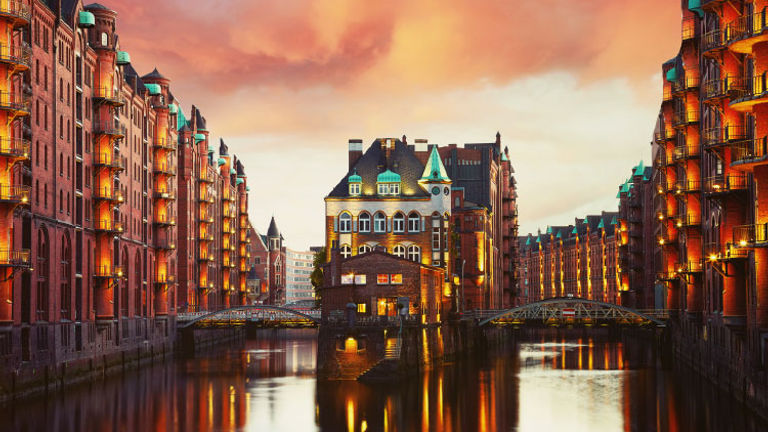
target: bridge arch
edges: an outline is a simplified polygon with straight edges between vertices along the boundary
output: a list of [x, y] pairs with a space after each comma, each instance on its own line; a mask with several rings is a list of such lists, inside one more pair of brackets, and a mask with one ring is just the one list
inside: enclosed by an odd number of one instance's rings
[[270, 311], [280, 312], [289, 314], [309, 320], [315, 323], [319, 322], [319, 320], [305, 313], [294, 309], [277, 306], [267, 305], [243, 305], [239, 306], [235, 306], [203, 314], [183, 323], [178, 325], [178, 328], [185, 328], [207, 319], [214, 318], [218, 315], [224, 315], [231, 312], [251, 310]]
[[[484, 326], [495, 320], [506, 318], [525, 320], [538, 319], [542, 320], [567, 318], [605, 320], [640, 319], [654, 324], [659, 327], [665, 327], [665, 322], [645, 313], [623, 306], [599, 301], [573, 297], [558, 297], [538, 301], [499, 312], [479, 322], [479, 326]], [[567, 310], [574, 315], [564, 315], [562, 310]]]

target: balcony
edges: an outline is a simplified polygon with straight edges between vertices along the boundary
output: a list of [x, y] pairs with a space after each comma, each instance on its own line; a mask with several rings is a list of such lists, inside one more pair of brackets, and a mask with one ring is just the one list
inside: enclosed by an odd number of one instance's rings
[[26, 249], [14, 250], [0, 249], [0, 267], [30, 267], [31, 265], [30, 250]]
[[698, 228], [701, 224], [701, 220], [700, 216], [692, 213], [688, 213], [686, 214], [681, 214], [674, 217], [675, 223], [676, 228]]
[[659, 235], [657, 239], [659, 245], [663, 246], [667, 246], [675, 244], [677, 240], [677, 230], [669, 228], [666, 224], [662, 224], [661, 229]]
[[704, 193], [708, 195], [715, 195], [747, 190], [747, 177], [744, 175], [736, 175], [732, 174], [730, 175], [719, 175], [706, 178], [704, 182]]
[[95, 118], [92, 123], [93, 131], [94, 134], [104, 135], [113, 137], [118, 138], [123, 138], [124, 135], [118, 121], [114, 119], [97, 119]]
[[175, 276], [170, 274], [157, 274], [154, 283], [157, 284], [170, 284], [175, 283]]
[[115, 191], [112, 187], [105, 187], [101, 188], [94, 188], [93, 193], [93, 198], [97, 200], [104, 200], [122, 203], [124, 200], [122, 193], [118, 190], [119, 191]]
[[747, 140], [746, 129], [742, 126], [736, 126], [728, 125], [728, 126], [717, 128], [713, 128], [705, 129], [702, 138], [702, 143], [705, 148], [715, 148], [727, 145], [732, 142]]
[[123, 223], [119, 221], [109, 220], [99, 220], [94, 223], [94, 229], [98, 232], [104, 232], [114, 234], [119, 234], [123, 232], [124, 228]]
[[12, 66], [14, 72], [28, 70], [30, 66], [31, 58], [31, 48], [26, 44], [14, 44], [10, 45], [4, 44], [0, 44], [0, 63]]
[[701, 273], [703, 270], [703, 264], [702, 260], [689, 260], [684, 263], [678, 268], [678, 273], [685, 274]]
[[692, 193], [701, 191], [701, 180], [689, 180], [681, 180], [677, 181], [676, 186], [676, 194], [685, 193]]
[[121, 171], [125, 170], [125, 165], [122, 159], [119, 155], [115, 154], [105, 153], [98, 153], [93, 155], [93, 162], [95, 166]]
[[29, 201], [31, 190], [31, 186], [19, 185], [6, 185], [0, 184], [0, 203], [11, 204], [27, 204]]
[[760, 12], [742, 16], [733, 21], [727, 25], [726, 39], [731, 50], [737, 53], [744, 54], [751, 54], [753, 46], [758, 43], [763, 41], [768, 40], [765, 33], [766, 27], [766, 10]]
[[199, 202], [208, 203], [214, 203], [214, 197], [213, 193], [205, 192], [207, 193], [201, 193], [199, 197]]
[[725, 248], [719, 243], [705, 243], [703, 251], [704, 251], [705, 259], [710, 262], [725, 261], [740, 259], [744, 259], [748, 257], [748, 253], [746, 249], [740, 248], [742, 249], [737, 248], [731, 243], [726, 243]]
[[755, 166], [768, 164], [768, 139], [765, 137], [740, 141], [731, 144], [732, 156], [731, 166], [738, 169], [744, 169], [749, 170]]
[[199, 233], [198, 236], [198, 240], [201, 241], [209, 242], [214, 241], [214, 236], [212, 232], [208, 232], [210, 233]]
[[201, 222], [210, 224], [214, 222], [214, 219], [213, 212], [208, 212], [202, 211], [200, 215], [199, 220]]
[[679, 277], [678, 273], [675, 271], [667, 271], [665, 272], [658, 272], [657, 275], [657, 279], [661, 281], [677, 281]]
[[16, 27], [28, 24], [30, 20], [31, 14], [30, 7], [21, 1], [13, 0], [6, 0], [4, 1], [0, 1], [0, 17], [11, 19]]
[[14, 138], [1, 137], [0, 140], [0, 156], [19, 159], [29, 159], [30, 151], [31, 144], [29, 140]]
[[158, 226], [176, 226], [176, 219], [168, 214], [161, 214], [155, 213], [153, 223]]
[[11, 112], [15, 116], [29, 115], [30, 110], [30, 99], [22, 94], [5, 91], [0, 91], [0, 109]]
[[697, 90], [700, 84], [700, 78], [696, 76], [690, 77], [679, 77], [672, 85], [672, 91], [673, 95], [677, 95], [689, 91]]
[[662, 128], [662, 130], [656, 131], [654, 134], [654, 139], [657, 143], [661, 143], [675, 138], [676, 134], [676, 133], [673, 129], [671, 130], [667, 130], [666, 128]]
[[684, 42], [690, 40], [694, 39], [696, 35], [696, 23], [695, 19], [691, 18], [683, 19], [682, 26], [681, 37]]
[[92, 98], [97, 102], [104, 103], [113, 106], [121, 106], [125, 105], [125, 99], [118, 90], [113, 88], [103, 87], [97, 87], [93, 89]]
[[207, 261], [211, 262], [215, 261], [215, 254], [211, 252], [205, 251], [201, 251], [198, 258], [199, 261]]
[[207, 183], [213, 183], [216, 177], [215, 171], [211, 168], [207, 168], [200, 171], [200, 175], [198, 179], [200, 182]]
[[678, 161], [695, 158], [698, 158], [700, 155], [700, 149], [698, 145], [685, 145], [681, 146], [675, 146], [673, 154], [673, 160]]
[[153, 191], [153, 196], [155, 199], [174, 200], [175, 200], [175, 195], [173, 191], [169, 189], [161, 188], [162, 189], [157, 189]]
[[763, 247], [768, 246], [768, 224], [764, 223], [763, 224], [741, 225], [733, 228], [733, 238], [735, 246], [739, 248], [744, 248]]
[[106, 278], [110, 279], [115, 278], [122, 278], [126, 276], [125, 270], [123, 266], [109, 265], [97, 265], [94, 271], [93, 277], [98, 278]]
[[171, 176], [176, 176], [176, 168], [168, 160], [164, 161], [159, 161], [155, 160], [153, 164], [153, 171], [155, 174], [159, 174]]
[[746, 91], [746, 83], [743, 78], [731, 77], [727, 77], [723, 79], [710, 80], [704, 83], [703, 88], [703, 97], [705, 102], [718, 102], [725, 98], [737, 98], [743, 96]]
[[673, 119], [673, 127], [682, 127], [690, 125], [699, 122], [699, 110], [687, 110], [685, 111], [679, 111], [674, 114]]
[[702, 54], [707, 55], [712, 55], [717, 53], [725, 49], [726, 45], [725, 37], [724, 32], [719, 29], [713, 30], [703, 34], [701, 40], [701, 50]]
[[168, 150], [172, 151], [176, 151], [176, 144], [173, 140], [162, 138], [158, 139], [153, 140], [153, 147], [156, 149]]
[[745, 85], [744, 89], [732, 98], [730, 102], [730, 107], [735, 110], [745, 112], [751, 111], [754, 106], [759, 104], [768, 103], [768, 75], [765, 73], [757, 76], [744, 78]]

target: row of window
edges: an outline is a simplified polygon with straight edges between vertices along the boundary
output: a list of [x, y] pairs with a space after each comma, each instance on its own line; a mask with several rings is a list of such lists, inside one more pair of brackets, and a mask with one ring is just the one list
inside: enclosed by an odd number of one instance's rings
[[[355, 231], [358, 232], [371, 232], [371, 220], [373, 220], [373, 232], [380, 233], [387, 232], [387, 216], [381, 211], [375, 213], [372, 218], [370, 214], [366, 212], [361, 213], [357, 220], [357, 226], [353, 228], [353, 218], [351, 214], [345, 211], [340, 214], [338, 218], [338, 232], [346, 233]], [[408, 232], [419, 232], [422, 230], [421, 217], [417, 212], [411, 212], [407, 218], [407, 224]], [[402, 212], [397, 212], [392, 218], [392, 231], [401, 233], [406, 231], [406, 217]], [[439, 220], [439, 216], [433, 216], [433, 226], [436, 219]]]
[[[392, 250], [392, 254], [401, 258], [406, 258], [412, 261], [419, 262], [421, 261], [421, 247], [413, 245], [407, 247], [402, 245], [396, 245]], [[347, 244], [343, 244], [340, 248], [340, 253], [344, 259], [353, 255], [351, 246]], [[357, 254], [359, 255], [367, 253], [373, 250], [372, 246], [366, 244], [358, 246]], [[386, 248], [384, 248], [384, 252], [386, 252]]]

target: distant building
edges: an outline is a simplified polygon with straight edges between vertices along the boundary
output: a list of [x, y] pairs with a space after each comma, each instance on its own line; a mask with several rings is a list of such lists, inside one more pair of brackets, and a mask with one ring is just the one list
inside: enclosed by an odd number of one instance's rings
[[268, 295], [266, 300], [266, 304], [281, 305], [285, 303], [285, 283], [286, 249], [283, 245], [284, 238], [277, 227], [274, 217], [272, 217], [266, 236], [261, 237], [267, 247], [268, 252], [267, 255], [267, 289]]
[[286, 269], [285, 292], [285, 304], [292, 303], [299, 301], [303, 301], [314, 300], [314, 290], [310, 278], [313, 268], [314, 257], [315, 253], [311, 251], [295, 251], [290, 249], [286, 249]]

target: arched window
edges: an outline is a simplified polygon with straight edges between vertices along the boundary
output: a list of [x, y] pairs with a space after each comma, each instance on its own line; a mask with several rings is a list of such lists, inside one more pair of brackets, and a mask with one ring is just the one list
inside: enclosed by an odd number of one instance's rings
[[411, 232], [419, 232], [420, 230], [420, 216], [417, 212], [413, 212], [409, 214], [408, 219], [408, 231]]
[[401, 233], [405, 231], [405, 217], [403, 213], [399, 212], [398, 212], [394, 215], [393, 220], [393, 231], [397, 233]]
[[421, 258], [421, 252], [419, 247], [417, 246], [410, 246], [408, 249], [408, 259], [416, 262], [420, 262]]
[[60, 290], [61, 300], [61, 317], [64, 319], [72, 319], [71, 312], [72, 314], [71, 277], [71, 247], [69, 237], [66, 233], [62, 238], [61, 245], [61, 264], [60, 268], [61, 274], [61, 286]]
[[36, 316], [37, 320], [48, 321], [48, 307], [49, 301], [48, 296], [50, 291], [48, 286], [49, 276], [49, 269], [50, 257], [48, 236], [46, 228], [41, 228], [38, 233], [37, 252], [37, 265], [36, 263], [37, 279], [36, 306]]
[[351, 232], [351, 226], [352, 218], [350, 214], [346, 212], [343, 212], [339, 217], [339, 232]]
[[134, 316], [142, 316], [142, 268], [141, 256], [138, 250], [135, 255], [134, 266]]
[[347, 258], [351, 256], [351, 249], [349, 245], [345, 244], [343, 245], [342, 245], [340, 249], [340, 253], [343, 258]]
[[374, 216], [374, 232], [381, 233], [386, 232], [386, 216], [381, 212], [377, 212]]
[[371, 219], [370, 214], [366, 213], [368, 212], [364, 212], [359, 215], [358, 220], [358, 231], [361, 232], [370, 232], [370, 227]]
[[371, 246], [367, 245], [368, 244], [364, 244], [358, 247], [358, 254], [362, 254], [370, 252], [372, 250]]
[[404, 246], [400, 245], [396, 245], [393, 249], [393, 254], [398, 257], [403, 258], [407, 257], [406, 256], [406, 250]]

